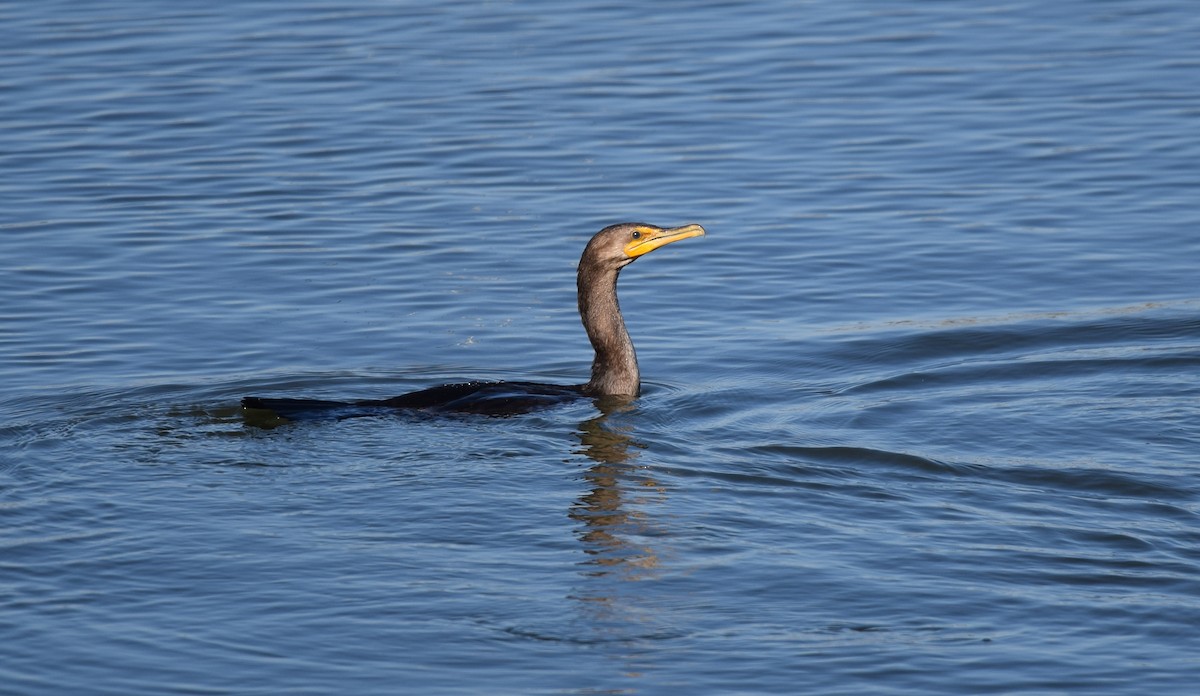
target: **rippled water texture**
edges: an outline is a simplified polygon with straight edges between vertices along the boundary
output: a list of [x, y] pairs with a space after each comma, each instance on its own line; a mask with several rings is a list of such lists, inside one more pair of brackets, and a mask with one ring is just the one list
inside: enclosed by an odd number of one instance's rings
[[[697, 4], [114, 2], [0, 3], [0, 617], [0, 692], [7, 694], [450, 694], [454, 693], [1193, 694], [1200, 669], [1200, 139], [1200, 12], [1178, 1], [701, 3]], [[624, 409], [583, 402], [508, 418], [403, 416], [281, 424], [246, 422], [241, 395], [373, 399], [463, 378], [584, 382], [591, 353], [575, 312], [574, 263], [592, 232], [621, 220], [705, 225], [710, 235], [664, 248], [624, 270], [620, 298], [643, 365], [643, 397]]]

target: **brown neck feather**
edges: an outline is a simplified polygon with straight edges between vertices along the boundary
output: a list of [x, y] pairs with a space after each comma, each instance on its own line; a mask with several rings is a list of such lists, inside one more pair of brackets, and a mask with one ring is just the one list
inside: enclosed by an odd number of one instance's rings
[[626, 329], [618, 304], [616, 288], [620, 267], [606, 267], [584, 257], [579, 266], [577, 281], [579, 309], [582, 321], [595, 352], [590, 380], [584, 387], [585, 392], [598, 396], [637, 396], [640, 390], [640, 376], [634, 347]]

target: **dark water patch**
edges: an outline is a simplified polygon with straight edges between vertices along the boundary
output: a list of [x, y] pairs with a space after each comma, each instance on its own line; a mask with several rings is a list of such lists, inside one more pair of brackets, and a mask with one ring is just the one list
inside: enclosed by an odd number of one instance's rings
[[[637, 645], [644, 641], [674, 641], [686, 637], [679, 634], [663, 632], [610, 636], [600, 635], [583, 637], [556, 635], [534, 629], [514, 626], [500, 629], [505, 633], [519, 639], [586, 646], [598, 646], [616, 643]], [[588, 598], [578, 598], [586, 601]]]
[[[936, 360], [951, 356], [965, 360], [997, 355], [1010, 357], [1104, 346], [1115, 348], [1126, 346], [1133, 351], [1144, 351], [1147, 345], [1165, 340], [1186, 341], [1200, 335], [1200, 321], [1186, 304], [1177, 308], [1150, 305], [1109, 310], [1098, 317], [1065, 313], [1057, 317], [1032, 317], [994, 323], [990, 320], [974, 320], [949, 320], [943, 329], [934, 325], [919, 333], [873, 336], [867, 341], [851, 340], [843, 345], [849, 349], [847, 357], [895, 362]], [[1188, 361], [1196, 357], [1190, 354], [1182, 357]]]
[[914, 455], [896, 452], [890, 452], [858, 447], [775, 445], [763, 445], [744, 450], [745, 454], [806, 460], [821, 464], [854, 464], [856, 469], [865, 466], [881, 465], [890, 468], [926, 473], [951, 475], [957, 471], [955, 466]]
[[1200, 488], [1185, 483], [1179, 476], [1153, 476], [1143, 473], [1114, 471], [1102, 466], [1075, 465], [1051, 466], [1041, 463], [1033, 465], [995, 466], [998, 477], [1015, 485], [1032, 487], [1041, 490], [1053, 488], [1088, 496], [1108, 496], [1155, 501], [1182, 501], [1195, 500]]

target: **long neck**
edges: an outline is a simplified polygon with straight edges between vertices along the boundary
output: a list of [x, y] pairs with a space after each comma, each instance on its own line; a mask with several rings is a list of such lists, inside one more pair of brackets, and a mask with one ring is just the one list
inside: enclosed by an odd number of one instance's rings
[[640, 376], [634, 347], [626, 329], [618, 304], [616, 289], [619, 269], [600, 268], [591, 264], [581, 263], [577, 277], [579, 312], [584, 326], [595, 352], [590, 382], [583, 388], [589, 393], [599, 396], [625, 395], [636, 396], [640, 390]]

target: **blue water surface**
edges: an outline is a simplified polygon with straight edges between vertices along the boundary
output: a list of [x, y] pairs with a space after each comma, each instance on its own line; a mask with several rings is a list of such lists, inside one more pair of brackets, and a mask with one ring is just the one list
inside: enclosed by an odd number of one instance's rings
[[[514, 3], [85, 1], [0, 2], [0, 653], [0, 694], [1139, 694], [1192, 695], [1200, 669], [1200, 110], [1200, 12], [1182, 0], [1011, 2]], [[710, 234], [661, 249], [622, 272], [621, 303], [642, 364], [643, 396], [623, 408], [585, 401], [508, 418], [414, 415], [279, 424], [245, 419], [242, 395], [374, 399], [463, 378], [585, 382], [592, 354], [575, 310], [575, 262], [593, 232], [622, 220], [704, 225]]]

